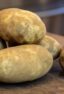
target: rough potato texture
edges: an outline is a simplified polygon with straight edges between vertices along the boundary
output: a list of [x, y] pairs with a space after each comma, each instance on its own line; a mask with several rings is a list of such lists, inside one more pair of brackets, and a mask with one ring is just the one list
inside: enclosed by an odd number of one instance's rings
[[19, 82], [30, 81], [41, 77], [45, 75], [50, 69], [52, 67], [53, 61], [52, 55], [44, 48], [39, 45], [23, 45], [21, 46], [13, 47], [5, 49], [0, 51], [0, 81], [5, 82], [14, 83]]
[[0, 37], [4, 39], [5, 40], [10, 41], [14, 41], [20, 43], [35, 43], [42, 39], [45, 35], [46, 29], [45, 25], [42, 20], [41, 20], [39, 16], [36, 15], [36, 14], [29, 11], [16, 8], [10, 8], [8, 9], [4, 9], [0, 11]]
[[48, 48], [49, 53], [50, 51], [53, 56], [55, 59], [58, 55], [59, 57], [60, 50], [61, 52], [61, 47], [59, 42], [52, 37], [46, 35], [40, 42], [39, 44], [46, 48], [47, 50]]
[[63, 70], [64, 70], [64, 48], [63, 48], [60, 55], [60, 64]]

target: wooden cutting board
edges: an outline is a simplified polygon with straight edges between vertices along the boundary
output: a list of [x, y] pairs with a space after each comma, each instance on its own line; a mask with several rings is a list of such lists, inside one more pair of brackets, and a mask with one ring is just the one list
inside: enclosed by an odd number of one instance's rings
[[[14, 84], [8, 84], [0, 83], [0, 94], [64, 94], [64, 73], [63, 73], [61, 68], [59, 64], [59, 60], [58, 59], [54, 61], [54, 63], [53, 67], [49, 73], [45, 76], [41, 78], [31, 82], [22, 83]], [[64, 43], [64, 37], [52, 34], [48, 34], [50, 35], [57, 39], [61, 44], [63, 47]]]

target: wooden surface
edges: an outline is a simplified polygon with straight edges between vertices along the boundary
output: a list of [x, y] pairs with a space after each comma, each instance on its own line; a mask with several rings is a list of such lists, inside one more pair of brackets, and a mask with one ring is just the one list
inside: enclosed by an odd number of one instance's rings
[[[64, 94], [64, 75], [61, 68], [60, 69], [59, 60], [58, 59], [54, 61], [54, 63], [53, 67], [49, 73], [45, 76], [41, 78], [31, 82], [22, 83], [14, 84], [8, 84], [0, 83], [0, 94]], [[49, 34], [58, 40], [61, 44], [63, 47], [64, 43], [64, 38], [60, 36], [54, 35]]]

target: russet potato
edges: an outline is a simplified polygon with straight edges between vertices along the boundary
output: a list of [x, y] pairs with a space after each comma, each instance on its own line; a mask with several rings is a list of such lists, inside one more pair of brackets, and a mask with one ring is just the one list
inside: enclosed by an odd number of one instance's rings
[[39, 18], [41, 17], [37, 16], [38, 15], [34, 13], [29, 11], [16, 8], [7, 8], [9, 9], [4, 9], [0, 11], [0, 37], [7, 41], [12, 41], [13, 43], [13, 41], [18, 43], [22, 43], [20, 44], [25, 43], [35, 43], [42, 39], [45, 35], [46, 31], [46, 28], [44, 22]]
[[46, 49], [39, 45], [23, 45], [21, 46], [12, 47], [2, 50], [0, 50], [0, 80], [1, 82], [14, 83], [27, 81], [31, 81], [41, 77], [48, 73], [51, 68], [53, 64], [53, 58], [51, 54]]
[[50, 36], [46, 35], [45, 36], [39, 43], [41, 46], [47, 48], [45, 49], [49, 49], [47, 50], [52, 54], [54, 59], [58, 57], [61, 51], [61, 46], [59, 42], [57, 40]]

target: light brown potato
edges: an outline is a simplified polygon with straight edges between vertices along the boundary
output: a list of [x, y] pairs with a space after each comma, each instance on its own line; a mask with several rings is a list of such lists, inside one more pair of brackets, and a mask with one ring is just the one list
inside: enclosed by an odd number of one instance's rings
[[46, 48], [46, 50], [47, 48], [50, 53], [51, 51], [51, 53], [55, 59], [56, 57], [57, 59], [57, 55], [58, 57], [61, 50], [61, 48], [60, 44], [57, 40], [50, 36], [46, 35], [40, 42], [39, 44]]
[[21, 45], [23, 46], [18, 46], [5, 49], [0, 51], [0, 81], [5, 82], [14, 83], [28, 81], [34, 80], [43, 76], [48, 73], [48, 72], [51, 68], [53, 63], [53, 59], [51, 54], [46, 49], [39, 45]]
[[46, 28], [44, 22], [39, 18], [41, 17], [37, 16], [38, 15], [34, 13], [29, 11], [16, 8], [11, 8], [7, 9], [4, 9], [0, 11], [0, 37], [7, 41], [11, 41], [14, 42], [12, 41], [19, 43], [35, 43], [42, 39], [45, 35], [46, 31]]
[[61, 61], [59, 61], [62, 68], [64, 71], [64, 49], [63, 47], [60, 55], [60, 59], [59, 60]]

